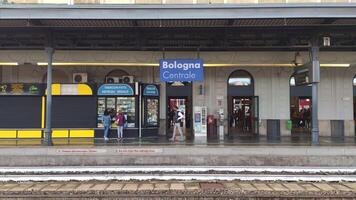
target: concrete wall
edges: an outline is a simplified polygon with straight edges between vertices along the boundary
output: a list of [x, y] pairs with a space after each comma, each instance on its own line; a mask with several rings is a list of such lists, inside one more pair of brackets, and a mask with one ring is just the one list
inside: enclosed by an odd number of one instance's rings
[[[233, 67], [205, 68], [205, 81], [193, 83], [193, 106], [208, 106], [208, 113], [217, 114], [217, 99], [224, 98], [222, 107], [227, 114], [227, 79], [234, 70], [241, 69], [248, 71], [254, 77], [255, 95], [259, 97], [260, 134], [266, 134], [266, 119], [280, 119], [282, 135], [290, 134], [285, 127], [285, 121], [290, 118], [289, 107], [290, 102], [289, 85], [289, 79], [293, 72], [293, 68], [287, 67], [277, 67]], [[352, 80], [356, 72], [356, 67], [346, 68], [321, 68], [321, 80], [319, 92], [319, 109], [320, 129], [322, 135], [330, 135], [330, 120], [345, 120], [345, 135], [354, 136], [353, 103], [353, 91]], [[205, 63], [235, 64], [282, 64], [291, 63], [294, 57], [294, 52], [199, 52], [166, 52], [164, 58], [202, 58]], [[36, 62], [46, 62], [46, 54], [42, 51], [0, 51], [0, 62], [20, 62], [20, 67], [2, 67], [1, 82], [41, 82], [46, 72], [46, 67], [36, 66]], [[72, 51], [57, 51], [54, 58], [54, 62], [108, 62], [125, 63], [157, 63], [163, 56], [162, 52], [148, 52]], [[85, 65], [76, 67], [54, 67], [67, 75], [63, 82], [71, 82], [73, 72], [87, 72], [89, 77], [89, 82], [102, 83], [106, 74], [115, 69], [122, 69], [135, 76], [137, 81], [159, 83], [159, 67], [142, 67], [138, 65], [137, 67], [86, 67]], [[321, 52], [320, 58], [322, 63], [356, 63], [356, 56], [351, 52]], [[165, 84], [161, 83], [161, 118], [165, 119], [166, 113]], [[201, 84], [205, 89], [205, 93], [201, 96], [198, 89]], [[308, 60], [308, 52], [302, 52], [305, 61]]]

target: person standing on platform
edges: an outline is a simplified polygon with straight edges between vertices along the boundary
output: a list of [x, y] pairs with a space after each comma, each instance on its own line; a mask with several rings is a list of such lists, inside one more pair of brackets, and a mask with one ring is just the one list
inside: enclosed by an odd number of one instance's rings
[[119, 110], [117, 110], [116, 121], [115, 121], [117, 126], [118, 140], [122, 140], [123, 138], [123, 131], [125, 122], [125, 118], [123, 113]]
[[106, 110], [105, 109], [104, 114], [102, 118], [102, 120], [104, 128], [104, 140], [107, 141], [110, 139], [108, 137], [111, 125], [111, 118], [110, 114], [108, 110]]
[[173, 135], [172, 138], [168, 139], [171, 141], [175, 141], [176, 132], [177, 128], [180, 134], [181, 140], [182, 141], [184, 141], [184, 135], [182, 129], [182, 125], [184, 116], [182, 112], [176, 107], [174, 107], [175, 114], [174, 121]]

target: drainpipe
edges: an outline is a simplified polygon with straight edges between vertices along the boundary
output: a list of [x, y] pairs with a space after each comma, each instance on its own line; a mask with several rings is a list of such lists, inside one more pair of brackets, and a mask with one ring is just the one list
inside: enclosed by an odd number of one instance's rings
[[45, 50], [47, 54], [48, 61], [47, 74], [47, 89], [46, 108], [46, 119], [45, 134], [45, 138], [44, 145], [48, 146], [52, 146], [53, 145], [52, 138], [52, 123], [51, 125], [52, 107], [52, 65], [54, 50], [52, 47], [46, 47]]
[[312, 81], [312, 145], [319, 145], [319, 132], [318, 113], [318, 85], [320, 81], [320, 67], [319, 54], [319, 50], [318, 39], [314, 38], [311, 44], [312, 67], [312, 77], [310, 77]]

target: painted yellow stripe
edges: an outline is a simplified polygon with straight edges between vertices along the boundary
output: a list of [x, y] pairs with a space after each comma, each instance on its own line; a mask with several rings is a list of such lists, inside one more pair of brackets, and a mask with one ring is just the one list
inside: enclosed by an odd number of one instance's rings
[[55, 138], [68, 138], [69, 134], [69, 131], [67, 130], [53, 130], [52, 133], [52, 137]]
[[89, 88], [91, 87], [85, 84], [78, 84], [78, 95], [93, 95], [93, 92], [91, 88]]
[[73, 138], [93, 138], [94, 136], [94, 130], [70, 130], [70, 137]]
[[18, 133], [18, 138], [40, 138], [42, 137], [42, 133], [41, 130], [19, 130]]
[[20, 146], [35, 145], [40, 145], [42, 144], [41, 141], [42, 143], [41, 139], [34, 139], [36, 140], [32, 139], [27, 139], [25, 140], [18, 140], [17, 145]]
[[45, 98], [43, 95], [42, 100], [41, 115], [41, 128], [45, 128]]
[[4, 140], [0, 140], [0, 146], [15, 146], [17, 144], [17, 140], [8, 140], [4, 139], [6, 140], [2, 139]]
[[14, 138], [18, 137], [16, 135], [16, 130], [1, 130], [0, 133], [0, 138]]
[[90, 145], [94, 144], [94, 138], [72, 138], [69, 140], [69, 144], [74, 145]]
[[64, 138], [58, 139], [60, 138], [54, 138], [53, 140], [53, 144], [56, 145], [64, 145], [68, 144], [68, 138]]

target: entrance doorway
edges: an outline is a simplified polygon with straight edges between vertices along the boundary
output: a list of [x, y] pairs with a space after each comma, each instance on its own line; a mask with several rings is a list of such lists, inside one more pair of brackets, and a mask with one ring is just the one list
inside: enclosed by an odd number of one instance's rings
[[188, 97], [168, 97], [168, 101], [167, 99], [168, 104], [167, 129], [167, 135], [171, 137], [173, 133], [174, 125], [174, 117], [175, 115], [174, 108], [178, 108], [183, 114], [185, 117], [183, 121], [182, 128], [184, 135], [185, 133], [185, 138], [190, 138], [191, 128], [190, 118], [191, 112], [190, 113], [191, 107], [191, 103]]
[[228, 129], [229, 137], [252, 136], [258, 136], [259, 132], [259, 120], [258, 97], [254, 95], [254, 82], [252, 77], [247, 71], [241, 70], [237, 70], [232, 72], [228, 80], [228, 120], [229, 118]]
[[311, 99], [312, 94], [312, 90], [311, 86], [307, 85], [300, 86], [296, 86], [294, 76], [292, 76], [290, 80], [290, 118], [292, 122], [292, 128], [291, 133], [292, 137], [307, 137], [307, 138], [311, 137], [311, 115], [312, 97]]
[[[192, 139], [192, 84], [188, 82], [175, 82], [173, 83], [167, 83], [166, 88], [167, 99], [166, 122], [166, 137], [171, 138], [173, 134], [174, 124], [174, 117], [175, 115], [174, 108], [178, 108], [184, 115], [184, 119], [182, 125], [182, 129], [186, 139]], [[176, 133], [177, 135], [180, 133]]]
[[231, 105], [232, 105], [230, 118], [229, 125], [230, 130], [229, 133], [231, 133], [230, 136], [255, 136], [258, 132], [258, 97], [253, 96], [255, 97], [232, 97], [231, 100], [232, 100]]

